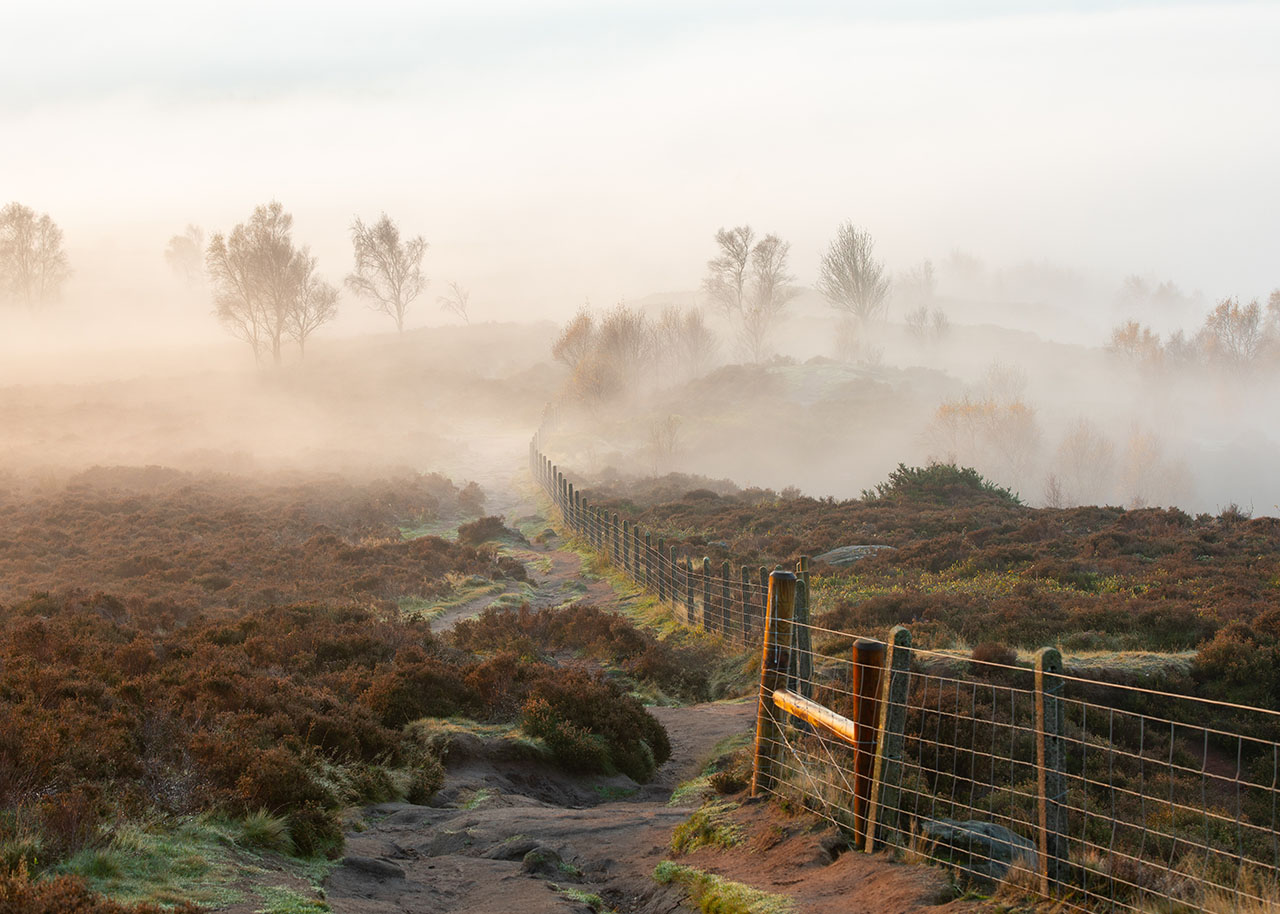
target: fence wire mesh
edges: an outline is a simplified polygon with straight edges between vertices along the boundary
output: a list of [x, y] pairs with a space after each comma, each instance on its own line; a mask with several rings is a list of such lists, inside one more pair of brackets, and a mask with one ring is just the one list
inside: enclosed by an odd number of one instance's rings
[[[1063, 908], [1083, 911], [1280, 913], [1280, 713], [1056, 673], [1041, 676], [1025, 665], [988, 662], [944, 652], [913, 649], [901, 674], [900, 699], [891, 698], [888, 669], [878, 690], [880, 764], [869, 794], [875, 844], [910, 858], [939, 863], [990, 890], [1049, 893]], [[531, 469], [568, 529], [588, 542], [608, 563], [671, 607], [677, 619], [748, 645], [761, 643], [768, 594], [765, 568], [711, 563], [588, 504], [534, 443], [530, 450]], [[851, 741], [783, 711], [765, 695], [760, 710], [771, 723], [773, 770], [765, 790], [852, 832], [865, 824], [856, 819], [857, 751]], [[867, 693], [850, 650], [857, 635], [823, 628], [798, 613], [792, 626], [788, 689], [852, 721]], [[886, 726], [897, 727], [901, 740], [889, 748]]]

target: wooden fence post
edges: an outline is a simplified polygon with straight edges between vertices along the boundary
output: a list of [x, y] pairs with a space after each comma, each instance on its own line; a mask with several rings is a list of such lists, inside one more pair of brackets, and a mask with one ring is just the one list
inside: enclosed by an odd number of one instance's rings
[[1035, 673], [1040, 883], [1042, 894], [1047, 896], [1062, 878], [1061, 870], [1066, 856], [1061, 803], [1065, 797], [1061, 744], [1062, 726], [1062, 711], [1060, 697], [1063, 685], [1061, 655], [1056, 648], [1045, 648], [1036, 653]]
[[679, 570], [677, 560], [677, 547], [673, 545], [669, 547], [670, 569], [670, 597], [673, 609], [673, 613], [678, 619], [679, 615], [680, 600], [679, 593]]
[[638, 522], [633, 522], [631, 527], [632, 533], [632, 577], [635, 581], [643, 586], [644, 582], [644, 577], [642, 571], [643, 554], [642, 549], [642, 540]]
[[794, 621], [794, 650], [790, 671], [791, 690], [807, 698], [813, 698], [813, 678], [812, 637], [810, 627], [810, 603], [809, 588], [810, 580], [808, 556], [802, 556], [797, 563], [797, 590]]
[[718, 616], [714, 608], [712, 597], [712, 586], [711, 563], [709, 557], [704, 556], [702, 563], [702, 609], [701, 620], [703, 628], [710, 631], [718, 631]]
[[697, 614], [695, 602], [695, 589], [692, 559], [691, 555], [685, 555], [685, 602], [686, 620], [688, 625], [701, 627], [702, 623]]
[[566, 494], [565, 517], [566, 525], [571, 533], [577, 533], [577, 528], [575, 509], [577, 493], [572, 483], [566, 482]]
[[612, 516], [610, 531], [611, 533], [611, 547], [610, 549], [611, 561], [616, 567], [619, 563], [621, 558], [620, 525], [618, 513], [614, 512]]
[[765, 618], [755, 744], [755, 757], [751, 793], [753, 797], [774, 788], [783, 747], [779, 720], [775, 713], [772, 694], [786, 685], [791, 639], [791, 621], [794, 605], [796, 577], [793, 573], [778, 571], [769, 576]]
[[728, 560], [724, 560], [722, 564], [721, 576], [720, 611], [720, 624], [722, 632], [727, 636], [732, 636], [731, 610], [732, 606], [730, 584], [731, 567]]
[[752, 622], [751, 627], [754, 631], [757, 626], [757, 614], [762, 623], [766, 616], [769, 584], [769, 571], [765, 566], [761, 565], [758, 570], [759, 583], [762, 593], [762, 603], [753, 605], [752, 610]]
[[875, 758], [876, 731], [879, 715], [880, 683], [885, 654], [885, 644], [872, 639], [860, 638], [854, 644], [851, 677], [854, 706], [853, 718], [856, 724], [854, 795], [853, 811], [854, 829], [854, 847], [865, 843]]
[[909, 630], [900, 625], [890, 630], [885, 665], [888, 674], [881, 677], [878, 735], [869, 793], [865, 847], [868, 854], [874, 850], [877, 839], [883, 844], [901, 830], [899, 824], [904, 736], [911, 661], [911, 638]]
[[750, 601], [750, 567], [743, 564], [740, 568], [740, 582], [738, 616], [740, 625], [738, 633], [742, 644], [747, 644], [748, 638], [748, 616]]
[[653, 552], [652, 535], [647, 530], [644, 534], [644, 585], [647, 591], [654, 592], [657, 588], [654, 580], [653, 571], [653, 563], [652, 558]]
[[621, 534], [622, 538], [621, 549], [622, 568], [625, 573], [629, 574], [631, 569], [630, 546], [631, 542], [630, 528], [627, 519], [621, 520]]
[[655, 553], [658, 566], [658, 597], [660, 602], [665, 603], [667, 598], [668, 591], [665, 559], [666, 555], [664, 538], [660, 537], [657, 542], [656, 553]]

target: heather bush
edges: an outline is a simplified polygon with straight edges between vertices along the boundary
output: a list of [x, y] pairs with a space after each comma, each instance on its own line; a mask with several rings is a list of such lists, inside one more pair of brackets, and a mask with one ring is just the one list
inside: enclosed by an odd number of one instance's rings
[[477, 546], [487, 541], [514, 535], [512, 531], [508, 530], [503, 523], [501, 518], [496, 516], [487, 516], [462, 525], [458, 529], [458, 542], [470, 546]]
[[[670, 745], [665, 730], [636, 700], [622, 693], [618, 686], [601, 675], [593, 675], [580, 668], [569, 668], [534, 684], [524, 707], [523, 725], [532, 728], [531, 735], [552, 734], [574, 765], [598, 764], [597, 770], [615, 769], [642, 783], [652, 779], [658, 766], [670, 757]], [[602, 747], [604, 762], [593, 746], [597, 740]], [[559, 759], [562, 752], [545, 737]]]

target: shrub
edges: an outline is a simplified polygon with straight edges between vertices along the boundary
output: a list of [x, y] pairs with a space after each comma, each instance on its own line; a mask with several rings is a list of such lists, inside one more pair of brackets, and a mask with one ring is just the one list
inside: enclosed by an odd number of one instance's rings
[[900, 463], [896, 470], [892, 471], [887, 482], [877, 484], [874, 490], [865, 490], [862, 497], [867, 501], [904, 499], [905, 500], [930, 501], [952, 504], [977, 497], [993, 497], [997, 500], [1013, 505], [1022, 505], [1021, 500], [1013, 492], [986, 479], [973, 467], [960, 467], [953, 463], [933, 463], [926, 467], [909, 467]]
[[561, 717], [548, 701], [542, 698], [531, 698], [525, 705], [522, 712], [522, 728], [531, 736], [541, 739], [546, 743], [557, 763], [570, 772], [589, 774], [610, 774], [615, 770], [611, 762], [609, 748], [603, 739]]
[[458, 529], [458, 542], [470, 546], [477, 546], [487, 541], [513, 535], [512, 531], [508, 530], [503, 523], [501, 518], [496, 516], [486, 516], [475, 521], [461, 525]]
[[445, 774], [444, 767], [435, 756], [424, 752], [410, 764], [410, 777], [406, 794], [408, 802], [419, 805], [426, 805], [443, 786]]
[[288, 815], [289, 836], [297, 853], [305, 857], [335, 857], [343, 846], [343, 834], [341, 825], [335, 813], [320, 806], [312, 804], [307, 804], [291, 811]]
[[[635, 699], [622, 693], [616, 685], [599, 675], [594, 676], [579, 668], [569, 668], [556, 677], [537, 682], [530, 691], [530, 701], [525, 705], [524, 718], [560, 757], [552, 739], [560, 740], [564, 751], [573, 759], [573, 764], [597, 764], [597, 770], [608, 770], [609, 764], [641, 784], [651, 779], [659, 766], [670, 757], [670, 745], [665, 729]], [[603, 746], [608, 765], [599, 765], [596, 741]]]
[[1015, 666], [1017, 659], [1017, 652], [1003, 643], [992, 641], [984, 641], [975, 646], [971, 653], [971, 658], [981, 669], [983, 664], [992, 664], [1000, 667]]

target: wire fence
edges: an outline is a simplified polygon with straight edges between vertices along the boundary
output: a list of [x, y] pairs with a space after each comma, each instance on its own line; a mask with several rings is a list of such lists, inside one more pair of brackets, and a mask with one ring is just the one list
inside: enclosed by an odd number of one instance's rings
[[678, 619], [746, 644], [763, 644], [754, 789], [806, 808], [851, 833], [860, 846], [949, 866], [958, 878], [991, 890], [1048, 895], [1065, 910], [1178, 913], [1280, 912], [1280, 712], [1073, 676], [1053, 648], [1040, 651], [1033, 666], [985, 661], [939, 651], [913, 649], [906, 629], [895, 628], [888, 645], [816, 625], [808, 617], [808, 565], [799, 566], [787, 606], [770, 596], [771, 574], [761, 567], [716, 567], [589, 503], [534, 441], [530, 449], [531, 468], [568, 527], [584, 538], [614, 566], [671, 605]]
[[556, 465], [539, 450], [536, 440], [530, 447], [530, 470], [541, 487], [551, 500], [564, 526], [591, 545], [604, 560], [667, 604], [682, 623], [714, 632], [742, 645], [757, 643], [764, 619], [769, 570], [762, 566], [734, 565], [726, 560], [716, 563], [682, 545], [671, 544], [625, 519], [592, 505]]

